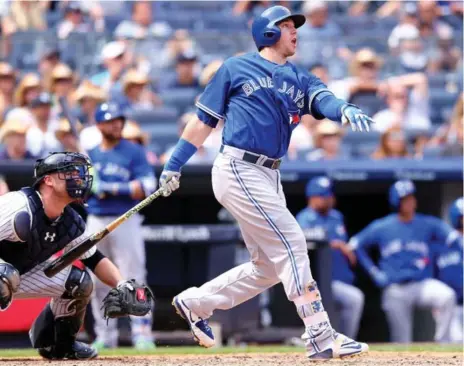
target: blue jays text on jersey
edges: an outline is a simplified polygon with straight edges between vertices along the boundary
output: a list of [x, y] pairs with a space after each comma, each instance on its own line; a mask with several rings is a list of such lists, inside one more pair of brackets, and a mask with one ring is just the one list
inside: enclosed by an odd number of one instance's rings
[[[146, 196], [154, 191], [156, 182], [152, 168], [147, 161], [145, 151], [143, 147], [123, 139], [112, 150], [103, 150], [98, 146], [88, 152], [98, 177], [98, 181], [109, 183], [128, 183], [134, 180], [140, 181], [144, 189]], [[137, 201], [133, 199], [127, 194], [122, 194], [118, 195], [107, 195], [102, 200], [93, 194], [88, 200], [88, 209], [89, 213], [97, 216], [112, 216], [119, 215], [125, 212], [135, 205]]]
[[204, 91], [196, 105], [201, 113], [214, 117], [214, 121], [206, 122], [204, 117], [200, 119], [214, 127], [219, 119], [225, 120], [223, 135], [223, 144], [275, 158], [283, 157], [287, 151], [292, 131], [297, 125], [302, 115], [311, 113], [316, 118], [320, 119], [324, 117], [310, 108], [316, 94], [327, 90], [327, 86], [316, 77], [288, 62], [282, 65], [264, 59], [257, 51], [243, 55], [230, 58], [224, 62]]
[[[332, 209], [324, 216], [308, 206], [297, 214], [296, 218], [304, 233], [307, 240], [312, 240], [318, 242], [324, 242], [328, 244], [334, 240], [340, 240], [346, 242], [347, 236], [343, 220], [343, 216], [338, 210]], [[354, 280], [354, 275], [347, 259], [340, 250], [332, 249], [332, 271], [333, 280], [338, 280], [348, 284], [353, 284]]]
[[365, 251], [371, 247], [378, 247], [380, 254], [379, 267], [387, 276], [392, 283], [400, 283], [410, 281], [418, 281], [432, 276], [432, 265], [431, 261], [433, 245], [450, 245], [456, 238], [455, 232], [445, 223], [436, 217], [420, 214], [416, 214], [410, 222], [401, 222], [397, 214], [391, 214], [383, 218], [376, 220], [350, 240], [350, 245], [356, 250], [360, 264], [369, 272], [375, 265]]

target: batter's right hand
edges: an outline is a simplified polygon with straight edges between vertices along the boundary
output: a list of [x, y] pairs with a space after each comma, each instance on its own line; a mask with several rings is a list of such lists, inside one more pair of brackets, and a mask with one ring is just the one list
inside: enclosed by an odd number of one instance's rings
[[181, 176], [180, 172], [170, 171], [164, 171], [163, 169], [163, 171], [160, 178], [160, 187], [164, 189], [163, 196], [165, 197], [169, 196], [172, 192], [178, 189], [180, 185], [180, 176]]

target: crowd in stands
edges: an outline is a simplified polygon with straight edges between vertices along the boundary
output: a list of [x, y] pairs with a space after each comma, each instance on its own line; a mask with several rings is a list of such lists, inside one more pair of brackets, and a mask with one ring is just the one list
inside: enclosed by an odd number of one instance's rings
[[[147, 146], [151, 164], [163, 164], [194, 109], [194, 101], [225, 59], [236, 54], [255, 51], [249, 28], [253, 17], [268, 6], [279, 3], [305, 14], [308, 22], [299, 29], [298, 50], [293, 61], [321, 78], [338, 97], [358, 105], [376, 120], [375, 130], [366, 139], [329, 120], [318, 121], [306, 115], [294, 132], [286, 159], [306, 161], [340, 159], [428, 158], [446, 156], [462, 156], [463, 140], [462, 47], [463, 3], [459, 1], [267, 1], [124, 2], [120, 1], [33, 1], [11, 0], [0, 3], [0, 126], [1, 160], [19, 160], [39, 157], [56, 150], [90, 149], [100, 142], [99, 130], [94, 126], [94, 110], [99, 103], [109, 100], [120, 105], [128, 117], [124, 136]], [[222, 129], [218, 127], [189, 163], [194, 164], [210, 164], [219, 150]], [[73, 135], [57, 100], [64, 97], [79, 122], [79, 142]]]

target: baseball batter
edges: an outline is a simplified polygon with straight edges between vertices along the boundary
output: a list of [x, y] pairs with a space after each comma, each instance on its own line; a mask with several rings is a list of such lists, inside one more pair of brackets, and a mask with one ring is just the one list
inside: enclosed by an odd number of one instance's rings
[[280, 180], [279, 165], [288, 148], [291, 134], [303, 114], [312, 114], [316, 119], [328, 118], [332, 120], [349, 122], [354, 130], [368, 130], [371, 119], [355, 106], [336, 98], [319, 79], [289, 62], [287, 58], [295, 54], [297, 43], [297, 30], [305, 21], [304, 15], [292, 14], [286, 7], [276, 6], [268, 9], [254, 19], [252, 33], [258, 51], [231, 58], [225, 61], [205, 89], [197, 104], [197, 114], [187, 125], [169, 161], [165, 165], [160, 181], [166, 196], [179, 187], [181, 168], [203, 143], [219, 120], [225, 120], [221, 147], [212, 169], [212, 181], [215, 197], [234, 217], [240, 226], [243, 237], [251, 254], [252, 260], [227, 272], [198, 288], [190, 288], [175, 297], [173, 303], [179, 313], [189, 324], [196, 340], [206, 348], [214, 345], [214, 337], [206, 321], [216, 309], [229, 309], [259, 294], [273, 285], [282, 282], [289, 300], [293, 301], [306, 329], [304, 337], [310, 359], [326, 359], [347, 356], [367, 351], [368, 345], [357, 342], [333, 330], [321, 301], [320, 293], [311, 273], [305, 237], [294, 217], [287, 208]]
[[353, 285], [354, 281], [354, 274], [350, 265], [356, 264], [356, 258], [353, 252], [348, 248], [346, 232], [342, 213], [337, 210], [333, 209], [334, 199], [331, 180], [324, 176], [312, 178], [306, 186], [306, 196], [308, 200], [308, 206], [297, 214], [296, 218], [303, 230], [306, 238], [315, 242], [329, 244], [332, 249], [332, 291], [335, 303], [340, 312], [340, 330], [350, 337], [356, 337], [359, 327], [364, 305], [364, 295], [362, 291]]
[[[88, 272], [73, 266], [69, 266], [52, 278], [46, 277], [43, 270], [49, 262], [51, 256], [62, 249], [68, 250], [84, 241], [88, 237], [83, 220], [69, 204], [74, 202], [83, 203], [91, 188], [92, 178], [89, 172], [90, 162], [86, 156], [76, 153], [53, 153], [44, 159], [37, 161], [34, 174], [35, 182], [32, 187], [27, 187], [15, 192], [10, 192], [0, 197], [0, 310], [6, 310], [15, 298], [51, 297], [51, 300], [34, 322], [29, 334], [32, 345], [42, 357], [49, 359], [89, 359], [97, 356], [97, 352], [93, 347], [76, 341], [76, 336], [83, 322], [86, 308], [94, 285]], [[94, 247], [81, 256], [82, 261], [98, 278], [109, 286], [120, 290], [130, 285], [130, 281], [123, 281], [120, 273], [113, 263]]]
[[[406, 180], [400, 180], [392, 185], [389, 192], [389, 202], [395, 212], [383, 218], [376, 220], [350, 240], [350, 246], [355, 249], [360, 263], [379, 287], [384, 289], [382, 295], [382, 307], [386, 314], [390, 330], [391, 341], [395, 342], [406, 343], [412, 342], [413, 309], [416, 305], [433, 308], [436, 324], [435, 341], [445, 342], [449, 340], [449, 329], [456, 301], [456, 296], [453, 290], [442, 282], [432, 278], [432, 270], [431, 259], [432, 245], [440, 245], [453, 246], [459, 239], [459, 235], [440, 219], [430, 216], [416, 213], [415, 187], [412, 181]], [[366, 251], [373, 247], [378, 247], [380, 254], [378, 266], [374, 264]]]
[[463, 221], [464, 199], [462, 197], [453, 202], [449, 209], [449, 220], [453, 227], [459, 235], [459, 240], [455, 242], [453, 246], [440, 246], [440, 250], [436, 259], [437, 278], [452, 288], [455, 292], [457, 300], [457, 304], [455, 308], [450, 331], [450, 341], [462, 344], [463, 340]]
[[[95, 112], [95, 119], [102, 136], [102, 143], [88, 152], [95, 169], [96, 175], [92, 196], [88, 199], [88, 209], [89, 215], [87, 224], [90, 231], [96, 233], [154, 191], [156, 184], [156, 180], [152, 168], [147, 161], [144, 147], [121, 138], [125, 120], [125, 116], [116, 104], [102, 103]], [[145, 282], [146, 274], [145, 248], [141, 230], [142, 216], [136, 214], [124, 223], [120, 229], [111, 233], [98, 244], [100, 251], [115, 262], [124, 277], [134, 279], [139, 282]], [[100, 281], [96, 281], [92, 304], [92, 309], [95, 320], [95, 330], [97, 337], [94, 346], [98, 348], [113, 348], [117, 346], [119, 337], [116, 319], [108, 322], [103, 319], [100, 304], [108, 289], [106, 285]], [[151, 312], [145, 318], [133, 317], [131, 323], [132, 341], [135, 347], [142, 349], [154, 347], [153, 338], [151, 329], [152, 325]]]

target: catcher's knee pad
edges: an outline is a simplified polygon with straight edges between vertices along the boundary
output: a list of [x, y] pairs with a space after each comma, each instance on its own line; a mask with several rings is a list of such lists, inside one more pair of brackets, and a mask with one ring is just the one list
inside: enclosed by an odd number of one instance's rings
[[29, 337], [33, 348], [39, 348], [48, 347], [54, 345], [55, 341], [55, 324], [54, 315], [48, 303], [43, 310], [35, 320], [29, 332]]
[[67, 279], [65, 283], [65, 288], [66, 290], [62, 297], [69, 299], [74, 299], [89, 298], [92, 293], [93, 289], [93, 283], [92, 279], [90, 275], [86, 270], [82, 270], [76, 267], [72, 266], [69, 274]]

